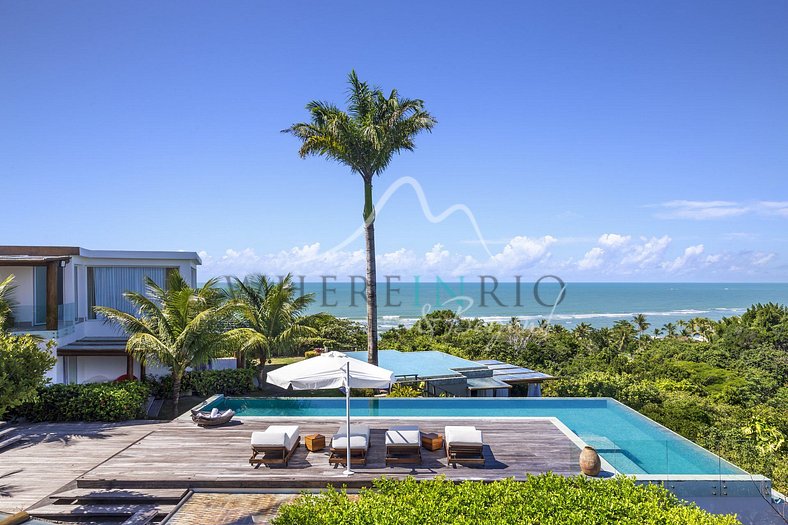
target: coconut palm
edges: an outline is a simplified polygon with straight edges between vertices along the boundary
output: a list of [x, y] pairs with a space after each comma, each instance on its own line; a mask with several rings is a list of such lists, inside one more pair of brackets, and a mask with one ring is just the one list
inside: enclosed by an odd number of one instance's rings
[[12, 297], [13, 294], [16, 287], [13, 283], [15, 276], [12, 274], [0, 281], [0, 331], [7, 329], [13, 323], [13, 308], [16, 304]]
[[678, 332], [675, 324], [671, 322], [668, 322], [663, 326], [664, 332], [666, 336], [671, 338], [676, 336]]
[[129, 336], [126, 348], [127, 352], [142, 363], [156, 362], [169, 368], [173, 379], [173, 401], [177, 412], [182, 379], [188, 368], [207, 363], [210, 359], [233, 348], [224, 331], [229, 306], [223, 304], [223, 293], [215, 287], [216, 279], [210, 280], [200, 288], [191, 288], [179, 273], [173, 270], [168, 276], [166, 288], [159, 287], [151, 278], [146, 278], [146, 293], [124, 292], [124, 297], [138, 310], [138, 317], [109, 307], [94, 307], [95, 312], [105, 317], [107, 321], [121, 327]]
[[228, 293], [233, 310], [236, 327], [226, 333], [240, 352], [254, 355], [260, 360], [257, 368], [260, 387], [266, 381], [265, 364], [271, 356], [293, 354], [298, 348], [302, 338], [315, 335], [318, 331], [309, 325], [315, 316], [306, 316], [305, 311], [314, 300], [313, 294], [298, 295], [290, 274], [277, 282], [268, 279], [265, 275], [258, 274], [247, 276], [243, 281], [235, 277], [231, 278]]
[[646, 316], [641, 313], [633, 316], [633, 321], [637, 327], [639, 334], [639, 339], [641, 339], [650, 326], [650, 324], [647, 320]]
[[320, 101], [312, 101], [306, 106], [311, 118], [310, 122], [294, 124], [284, 131], [295, 135], [302, 143], [299, 153], [302, 158], [312, 155], [323, 156], [348, 166], [352, 172], [361, 176], [364, 189], [364, 203], [363, 214], [366, 248], [366, 281], [368, 362], [377, 365], [377, 306], [374, 226], [375, 214], [372, 196], [373, 179], [388, 167], [394, 154], [406, 150], [411, 151], [415, 148], [414, 137], [424, 131], [430, 131], [437, 121], [426, 111], [422, 100], [401, 98], [396, 90], [392, 90], [387, 97], [380, 89], [359, 80], [354, 70], [349, 76], [348, 112], [344, 111], [332, 104]]

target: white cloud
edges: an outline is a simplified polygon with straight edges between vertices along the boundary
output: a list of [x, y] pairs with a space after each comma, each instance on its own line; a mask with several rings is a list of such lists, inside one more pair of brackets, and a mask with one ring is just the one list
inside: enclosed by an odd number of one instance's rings
[[[561, 243], [554, 236], [533, 237], [517, 236], [509, 240], [502, 249], [491, 257], [478, 258], [468, 254], [454, 251], [438, 242], [429, 251], [419, 253], [405, 248], [377, 254], [378, 275], [382, 280], [385, 275], [399, 275], [406, 281], [417, 275], [426, 277], [439, 276], [445, 280], [482, 274], [494, 275], [503, 280], [517, 275], [535, 275], [558, 272], [567, 279], [586, 278], [667, 279], [677, 275], [698, 277], [705, 280], [714, 276], [729, 278], [748, 275], [762, 277], [779, 268], [775, 264], [778, 258], [775, 252], [733, 251], [707, 252], [706, 246], [699, 244], [676, 248], [677, 253], [670, 254], [673, 242], [668, 235], [634, 238], [627, 235], [608, 233], [598, 236], [596, 245], [575, 256], [569, 253], [560, 262], [552, 259], [551, 248]], [[315, 281], [323, 275], [335, 275], [339, 281], [348, 280], [350, 275], [365, 275], [365, 249], [324, 251], [320, 243], [313, 243], [271, 253], [257, 254], [253, 248], [229, 249], [216, 257], [204, 251], [199, 253], [204, 262], [200, 270], [200, 279], [221, 275], [244, 275], [261, 272], [270, 275], [282, 275], [289, 272]]]
[[601, 247], [594, 247], [585, 254], [583, 258], [577, 263], [577, 267], [581, 270], [585, 270], [598, 268], [602, 265], [605, 252]]
[[664, 210], [656, 215], [657, 218], [666, 219], [681, 219], [704, 220], [718, 219], [739, 216], [749, 212], [751, 210], [746, 206], [735, 202], [727, 201], [704, 201], [675, 200], [662, 203], [659, 206]]
[[703, 244], [687, 247], [684, 251], [682, 255], [677, 257], [673, 260], [662, 263], [662, 267], [669, 272], [674, 272], [682, 269], [686, 267], [688, 263], [697, 260], [704, 251], [704, 247]]
[[661, 237], [641, 238], [642, 244], [638, 244], [627, 246], [624, 250], [624, 255], [621, 261], [622, 266], [633, 266], [641, 268], [645, 268], [652, 265], [659, 260], [667, 248], [671, 241], [670, 237], [666, 235]]
[[611, 233], [607, 233], [599, 236], [598, 242], [600, 245], [612, 248], [616, 248], [622, 246], [627, 243], [631, 240], [631, 236]]
[[782, 217], [788, 217], [788, 201], [761, 201], [757, 203], [757, 210], [761, 213], [767, 215], [776, 215]]

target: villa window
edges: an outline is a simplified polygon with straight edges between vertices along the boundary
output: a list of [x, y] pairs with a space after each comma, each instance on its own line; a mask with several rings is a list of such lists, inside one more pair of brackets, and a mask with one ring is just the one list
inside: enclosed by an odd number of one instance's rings
[[165, 287], [167, 272], [172, 269], [161, 267], [87, 267], [88, 315], [90, 319], [97, 319], [93, 307], [97, 306], [107, 306], [123, 312], [133, 314], [137, 313], [129, 302], [123, 297], [123, 293], [127, 291], [145, 293], [145, 278], [149, 276], [158, 286]]

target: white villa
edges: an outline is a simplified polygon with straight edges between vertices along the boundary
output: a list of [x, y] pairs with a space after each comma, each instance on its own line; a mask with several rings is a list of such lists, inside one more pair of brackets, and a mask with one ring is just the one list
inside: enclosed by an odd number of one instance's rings
[[144, 376], [145, 368], [126, 354], [124, 334], [94, 315], [93, 306], [106, 306], [133, 313], [122, 293], [128, 290], [144, 292], [144, 278], [148, 277], [163, 287], [168, 272], [178, 270], [191, 286], [196, 286], [196, 271], [202, 260], [195, 252], [90, 250], [78, 247], [0, 246], [0, 281], [13, 274], [16, 288], [12, 298], [15, 302], [12, 332], [32, 333], [56, 343], [52, 351], [57, 355], [57, 365], [49, 373], [50, 380], [57, 383], [81, 383]]

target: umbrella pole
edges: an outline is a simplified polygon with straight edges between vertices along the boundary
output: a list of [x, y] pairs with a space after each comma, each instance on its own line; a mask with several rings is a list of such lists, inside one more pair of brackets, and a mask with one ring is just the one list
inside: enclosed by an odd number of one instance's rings
[[350, 443], [351, 439], [350, 430], [350, 364], [349, 361], [346, 365], [346, 379], [345, 383], [346, 393], [346, 434], [347, 438], [346, 453], [346, 470], [344, 471], [344, 475], [349, 476], [354, 474], [351, 468], [351, 450]]

